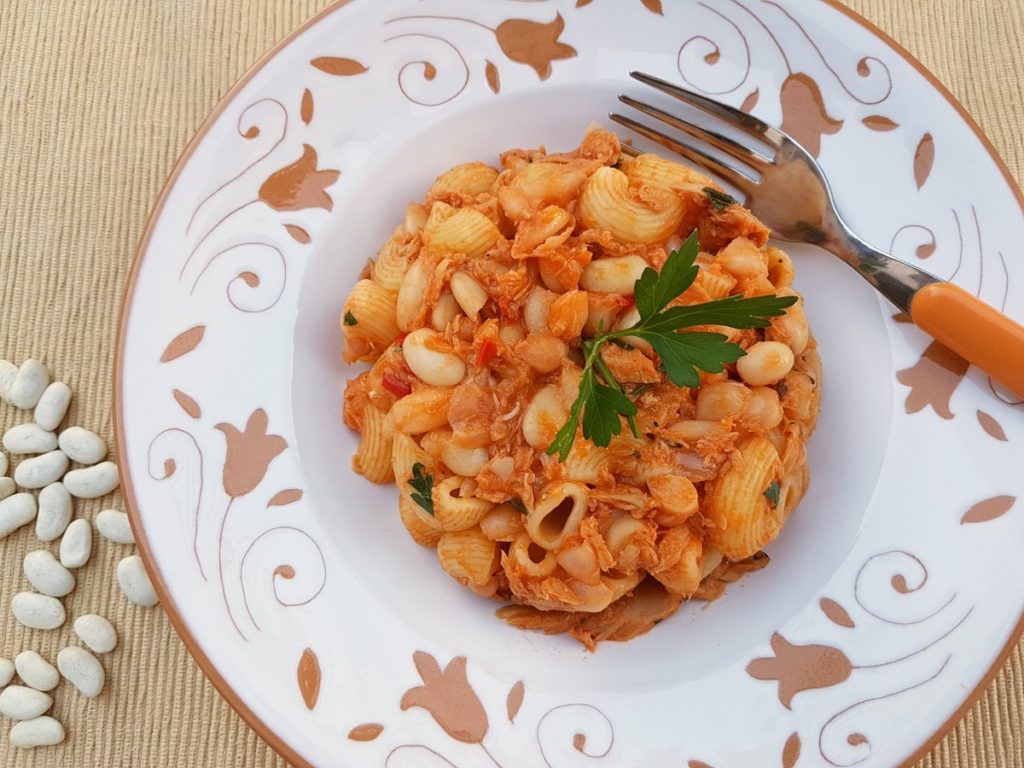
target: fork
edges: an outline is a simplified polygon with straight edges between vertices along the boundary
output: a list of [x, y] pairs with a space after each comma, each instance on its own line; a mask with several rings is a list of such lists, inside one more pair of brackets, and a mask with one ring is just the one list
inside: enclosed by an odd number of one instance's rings
[[[745, 206], [771, 230], [775, 239], [816, 244], [842, 259], [928, 334], [1019, 396], [1024, 397], [1024, 327], [958, 286], [874, 248], [857, 236], [841, 218], [824, 172], [812, 155], [787, 134], [751, 115], [648, 74], [632, 71], [630, 77], [740, 130], [746, 136], [774, 150], [774, 156], [631, 97], [620, 94], [619, 101], [682, 134], [678, 139], [619, 113], [609, 114], [610, 119], [717, 175], [746, 196]], [[719, 159], [700, 148], [703, 144], [714, 148], [734, 162]], [[640, 154], [633, 148], [623, 144], [623, 150], [632, 155]]]

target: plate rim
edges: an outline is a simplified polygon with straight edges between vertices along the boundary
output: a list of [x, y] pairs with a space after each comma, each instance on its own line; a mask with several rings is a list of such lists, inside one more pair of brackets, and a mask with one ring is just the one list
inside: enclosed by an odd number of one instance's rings
[[[123, 382], [127, 319], [132, 306], [140, 268], [154, 231], [178, 179], [195, 152], [224, 112], [249, 82], [294, 41], [307, 31], [349, 4], [353, 0], [335, 0], [289, 33], [258, 58], [218, 101], [193, 135], [176, 161], [147, 217], [145, 226], [133, 254], [119, 308], [113, 371], [113, 428], [118, 466], [129, 467], [125, 444]], [[221, 696], [252, 730], [293, 768], [315, 768], [257, 715], [223, 677], [185, 623], [184, 615], [171, 597], [156, 562], [140, 519], [130, 474], [126, 470], [121, 477], [122, 495], [138, 550], [167, 618], [190, 654]], [[1024, 213], [1024, 195], [1009, 168], [981, 126], [943, 82], [910, 51], [877, 25], [838, 0], [818, 0], [849, 18], [882, 41], [927, 80], [970, 128], [994, 162]], [[988, 689], [1024, 635], [1024, 614], [1023, 610], [1006, 643], [996, 656], [991, 666], [959, 706], [916, 751], [897, 767], [912, 768], [938, 744], [964, 717]]]

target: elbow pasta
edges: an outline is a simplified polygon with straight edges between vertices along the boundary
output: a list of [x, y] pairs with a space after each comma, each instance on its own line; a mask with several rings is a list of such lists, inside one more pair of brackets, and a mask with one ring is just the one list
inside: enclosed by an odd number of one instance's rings
[[[372, 364], [346, 385], [344, 419], [361, 437], [352, 468], [374, 483], [395, 483], [399, 491], [399, 517], [416, 543], [436, 549], [441, 569], [480, 596], [519, 604], [513, 624], [550, 631], [569, 631], [591, 649], [598, 638], [627, 639], [651, 628], [653, 621], [631, 631], [590, 629], [614, 621], [636, 590], [661, 592], [675, 610], [684, 599], [715, 599], [731, 567], [743, 573], [767, 561], [761, 550], [776, 537], [808, 487], [806, 442], [815, 428], [820, 400], [821, 363], [788, 255], [765, 244], [759, 223], [737, 206], [723, 210], [708, 200], [709, 177], [654, 155], [620, 156], [617, 137], [597, 129], [575, 151], [510, 150], [496, 168], [477, 161], [460, 165], [438, 176], [422, 204], [413, 203], [345, 302], [341, 315], [345, 360]], [[733, 296], [792, 295], [800, 300], [764, 329], [696, 328], [725, 334], [748, 354], [718, 374], [701, 373], [701, 386], [689, 390], [672, 385], [651, 345], [628, 335], [600, 355], [637, 408], [638, 438], [626, 430], [602, 448], [578, 436], [564, 463], [546, 453], [579, 394], [585, 341], [608, 329], [628, 329], [640, 318], [633, 297], [635, 283], [647, 267], [657, 270], [693, 229], [700, 234], [697, 280], [675, 303], [690, 304]], [[566, 620], [589, 615], [588, 625]]]

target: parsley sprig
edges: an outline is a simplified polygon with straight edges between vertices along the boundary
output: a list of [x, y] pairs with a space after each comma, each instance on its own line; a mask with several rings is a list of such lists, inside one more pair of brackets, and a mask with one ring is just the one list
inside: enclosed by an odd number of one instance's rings
[[599, 354], [606, 343], [629, 337], [636, 337], [649, 343], [660, 357], [663, 369], [674, 385], [681, 387], [697, 387], [701, 384], [698, 370], [720, 374], [725, 364], [737, 362], [746, 353], [723, 334], [683, 330], [698, 325], [718, 325], [741, 329], [764, 327], [797, 301], [796, 297], [763, 296], [750, 298], [734, 296], [694, 305], [668, 307], [694, 283], [700, 270], [695, 263], [698, 253], [697, 236], [694, 232], [681, 247], [670, 254], [660, 273], [651, 268], [646, 268], [635, 284], [634, 293], [640, 320], [631, 328], [605, 332], [583, 342], [584, 364], [578, 395], [571, 408], [568, 420], [559, 431], [546, 452], [564, 462], [572, 449], [581, 420], [583, 437], [602, 447], [608, 446], [612, 437], [622, 433], [621, 417], [625, 417], [634, 436], [640, 436], [635, 420], [637, 406], [625, 393]]

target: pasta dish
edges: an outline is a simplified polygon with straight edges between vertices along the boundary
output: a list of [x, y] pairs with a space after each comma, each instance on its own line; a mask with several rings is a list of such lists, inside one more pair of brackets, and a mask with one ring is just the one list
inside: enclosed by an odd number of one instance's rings
[[398, 515], [416, 543], [436, 549], [441, 568], [476, 594], [507, 603], [497, 614], [517, 627], [572, 635], [592, 650], [600, 640], [625, 640], [647, 631], [689, 599], [715, 599], [729, 582], [768, 563], [762, 549], [776, 537], [809, 484], [805, 445], [815, 426], [820, 396], [820, 362], [787, 254], [767, 245], [769, 230], [707, 177], [659, 156], [628, 151], [611, 132], [592, 129], [572, 152], [513, 149], [502, 154], [498, 168], [471, 161], [439, 175], [421, 203], [413, 204], [353, 289], [341, 314], [346, 361], [371, 364], [346, 386], [343, 418], [361, 437], [352, 467], [371, 482], [398, 486]]

